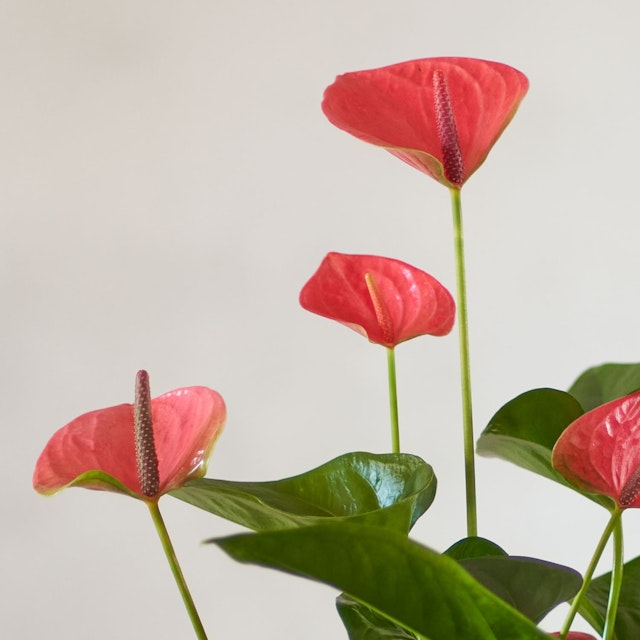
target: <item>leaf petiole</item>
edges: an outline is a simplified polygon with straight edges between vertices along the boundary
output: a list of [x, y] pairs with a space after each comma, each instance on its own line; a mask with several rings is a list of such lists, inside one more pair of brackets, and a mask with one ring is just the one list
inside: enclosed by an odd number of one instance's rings
[[603, 634], [603, 640], [612, 640], [614, 637], [615, 623], [622, 584], [623, 572], [623, 536], [621, 518], [617, 519], [613, 532], [613, 564], [607, 609]]
[[[593, 577], [594, 572], [611, 535], [619, 526], [622, 510], [616, 507], [613, 511], [597, 545], [583, 578], [582, 586], [572, 601], [570, 609], [566, 617], [559, 635], [560, 640], [565, 640], [568, 634], [574, 619], [582, 603]], [[611, 607], [611, 596], [607, 613], [607, 620], [609, 620], [609, 610]], [[613, 582], [614, 578], [612, 575], [612, 585], [610, 588], [610, 594], [614, 589]], [[620, 548], [621, 546], [621, 532], [620, 534]], [[619, 572], [621, 580], [621, 569]], [[615, 605], [617, 609], [617, 599]], [[616, 614], [612, 614], [614, 618]]]

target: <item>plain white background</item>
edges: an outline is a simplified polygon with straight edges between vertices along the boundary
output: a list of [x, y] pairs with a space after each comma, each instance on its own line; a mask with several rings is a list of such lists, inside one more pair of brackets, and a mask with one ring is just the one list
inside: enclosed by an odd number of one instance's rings
[[[447, 189], [390, 156], [333, 128], [319, 111], [322, 92], [338, 73], [430, 56], [463, 55], [503, 61], [527, 73], [532, 87], [519, 112], [483, 166], [463, 189], [477, 434], [503, 402], [535, 386], [567, 387], [584, 368], [609, 361], [637, 362], [639, 354], [637, 150], [640, 141], [637, 2], [580, 0], [500, 1], [265, 0], [165, 2], [5, 0], [0, 2], [0, 328], [0, 486], [2, 491], [0, 633], [4, 638], [84, 640], [194, 637], [146, 510], [140, 503], [115, 495], [73, 489], [46, 500], [31, 489], [31, 474], [39, 453], [54, 430], [83, 412], [131, 400], [135, 370], [148, 368], [154, 394], [197, 383], [219, 390], [228, 403], [228, 425], [210, 461], [209, 477], [264, 481], [300, 473], [349, 450], [387, 451], [388, 443], [385, 352], [343, 327], [304, 312], [297, 304], [298, 291], [328, 251], [383, 254], [413, 263], [455, 288]], [[167, 497], [160, 503], [210, 638], [319, 639], [347, 637], [334, 610], [335, 590], [270, 571], [236, 564], [201, 540], [241, 529]], [[440, 481], [436, 503], [415, 528], [415, 538], [441, 551], [464, 534], [458, 370], [455, 333], [445, 339], [423, 338], [397, 347], [403, 447], [432, 463]], [[584, 569], [607, 514], [579, 496], [498, 460], [478, 460], [480, 532], [514, 554], [537, 556]], [[638, 517], [627, 513], [627, 557], [640, 554]], [[562, 611], [546, 627], [558, 628]]]

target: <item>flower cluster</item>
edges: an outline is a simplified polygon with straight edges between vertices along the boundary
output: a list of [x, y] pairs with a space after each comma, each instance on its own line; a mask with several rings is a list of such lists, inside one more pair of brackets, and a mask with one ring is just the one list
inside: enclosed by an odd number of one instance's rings
[[[399, 638], [525, 640], [595, 640], [593, 635], [571, 630], [575, 616], [581, 614], [604, 640], [635, 640], [640, 634], [638, 615], [639, 572], [634, 561], [623, 563], [621, 518], [626, 509], [640, 506], [640, 365], [612, 365], [587, 371], [568, 392], [541, 388], [520, 395], [497, 412], [478, 440], [478, 453], [500, 457], [576, 490], [609, 510], [611, 516], [585, 574], [545, 561], [508, 555], [500, 546], [477, 535], [472, 411], [460, 189], [482, 164], [529, 89], [527, 77], [510, 66], [485, 60], [443, 57], [422, 59], [341, 75], [325, 91], [322, 108], [330, 122], [359, 139], [381, 147], [450, 189], [454, 222], [457, 299], [432, 275], [403, 261], [386, 257], [329, 252], [299, 293], [301, 307], [345, 325], [387, 350], [392, 434], [392, 454], [349, 453], [296, 477], [267, 482], [232, 482], [204, 478], [208, 458], [225, 424], [226, 406], [220, 394], [206, 387], [183, 387], [151, 399], [148, 373], [137, 373], [134, 402], [84, 413], [54, 433], [36, 463], [32, 486], [45, 495], [72, 486], [123, 493], [144, 502], [149, 509], [198, 639], [207, 640], [158, 508], [159, 499], [166, 494], [249, 528], [257, 533], [211, 540], [234, 558], [319, 580], [343, 591], [336, 604], [351, 638]], [[408, 538], [411, 527], [433, 502], [436, 490], [435, 472], [423, 459], [400, 452], [394, 351], [397, 345], [422, 335], [448, 335], [457, 319], [459, 327], [467, 535], [441, 554]], [[539, 628], [546, 615], [562, 602], [571, 604], [561, 631], [548, 634]], [[614, 540], [612, 573], [592, 578], [610, 536]]]

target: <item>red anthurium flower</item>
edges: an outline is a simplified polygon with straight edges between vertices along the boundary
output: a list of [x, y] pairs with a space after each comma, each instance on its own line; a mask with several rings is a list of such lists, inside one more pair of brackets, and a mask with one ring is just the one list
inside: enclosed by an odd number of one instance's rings
[[147, 372], [139, 372], [136, 387], [136, 405], [124, 404], [94, 411], [80, 416], [56, 432], [47, 444], [37, 462], [33, 479], [34, 488], [40, 493], [51, 494], [68, 486], [74, 486], [119, 492], [147, 501], [156, 501], [163, 494], [184, 484], [188, 479], [205, 475], [207, 459], [224, 425], [226, 411], [223, 399], [216, 391], [203, 387], [188, 387], [171, 391], [153, 399], [149, 397]]
[[553, 465], [569, 482], [586, 491], [606, 495], [612, 498], [620, 508], [640, 507], [640, 391], [600, 406], [582, 415], [567, 427], [555, 444], [552, 459]]
[[[566, 640], [598, 640], [592, 635], [587, 633], [571, 631], [566, 635]], [[556, 632], [549, 634], [553, 637], [560, 637], [560, 632]]]
[[402, 342], [417, 336], [426, 334], [440, 336], [447, 334], [453, 326], [455, 314], [455, 303], [447, 289], [429, 274], [398, 260], [376, 256], [329, 253], [324, 259], [316, 272], [301, 290], [300, 303], [303, 308], [322, 316], [339, 321], [366, 337], [372, 342], [391, 348]]
[[377, 69], [348, 73], [337, 77], [335, 82], [326, 89], [322, 106], [324, 113], [333, 124], [362, 140], [383, 147], [404, 161], [448, 187], [460, 188], [484, 161], [489, 151], [514, 115], [528, 88], [528, 80], [521, 72], [504, 64], [470, 58], [442, 57], [409, 61]]

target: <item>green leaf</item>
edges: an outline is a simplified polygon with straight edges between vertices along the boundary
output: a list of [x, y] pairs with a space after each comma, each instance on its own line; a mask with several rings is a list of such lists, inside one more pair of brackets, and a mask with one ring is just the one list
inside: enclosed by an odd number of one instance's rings
[[478, 440], [477, 450], [480, 455], [498, 457], [567, 486], [571, 486], [551, 465], [551, 455], [554, 444], [566, 427], [584, 412], [576, 399], [566, 392], [552, 389], [536, 389], [521, 394], [503, 406], [492, 418]]
[[573, 396], [566, 392], [546, 388], [528, 391], [518, 396], [503, 406], [492, 418], [477, 442], [477, 452], [481, 455], [501, 458], [572, 489], [609, 510], [612, 504], [607, 497], [582, 491], [572, 485], [552, 467], [552, 450], [561, 433], [576, 419], [584, 413], [580, 404]]
[[348, 633], [349, 640], [419, 640], [423, 637], [414, 634], [391, 621], [370, 608], [350, 598], [345, 594], [341, 594], [336, 601], [338, 612]]
[[581, 575], [570, 568], [536, 559], [512, 556], [508, 556], [502, 548], [487, 539], [476, 537], [470, 537], [461, 540], [450, 547], [444, 554], [457, 560], [479, 582], [530, 619], [537, 622], [559, 604], [570, 600], [578, 591], [582, 583]]
[[[640, 636], [640, 556], [624, 564], [622, 585], [615, 627], [615, 640], [637, 640]], [[594, 628], [598, 633], [602, 634], [607, 607], [611, 577], [610, 572], [593, 580], [588, 589], [586, 598], [587, 602], [580, 609], [580, 613]]]
[[415, 635], [422, 635], [431, 640], [471, 639], [476, 640], [541, 640], [548, 637], [531, 622], [477, 582], [454, 560], [431, 550], [394, 531], [348, 523], [333, 523], [300, 528], [237, 536], [209, 541], [218, 545], [236, 560], [267, 566], [332, 585]]
[[[581, 587], [582, 579], [579, 573], [570, 568], [536, 559], [509, 556], [495, 544], [482, 538], [475, 537], [462, 540], [451, 547], [445, 554], [458, 560], [462, 567], [472, 575], [477, 581], [532, 621], [539, 622], [558, 605], [573, 598]], [[379, 638], [398, 640], [415, 639], [414, 635], [367, 607], [343, 595], [337, 599], [338, 610], [349, 633], [350, 640], [374, 640]]]
[[406, 454], [374, 454], [357, 452], [346, 454], [302, 475], [272, 482], [237, 482], [208, 479], [192, 480], [179, 489], [171, 492], [171, 495], [212, 513], [257, 531], [306, 526], [331, 519], [346, 520], [395, 529], [406, 534], [415, 522], [433, 502], [437, 483], [432, 468], [418, 457]]
[[585, 412], [611, 401], [629, 394], [640, 389], [640, 364], [628, 364], [610, 363], [591, 368], [582, 373], [569, 389], [569, 393], [580, 402]]
[[464, 559], [491, 556], [507, 556], [507, 554], [501, 547], [487, 539], [477, 536], [473, 536], [462, 539], [455, 543], [446, 550], [444, 554], [459, 561]]
[[[580, 574], [567, 567], [531, 558], [511, 557], [495, 543], [480, 537], [471, 537], [456, 542], [444, 554], [455, 559], [480, 583], [531, 620], [538, 622], [559, 604], [569, 601], [579, 591], [582, 581]], [[416, 637], [368, 608], [343, 595], [338, 598], [338, 609], [352, 640], [366, 640], [378, 638], [406, 639]]]
[[559, 604], [568, 601], [576, 595], [582, 585], [582, 579], [579, 573], [568, 567], [532, 558], [509, 556], [493, 556], [463, 559], [459, 562], [475, 579], [529, 619], [537, 623]]

